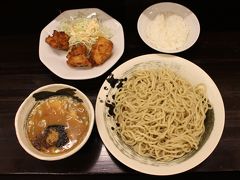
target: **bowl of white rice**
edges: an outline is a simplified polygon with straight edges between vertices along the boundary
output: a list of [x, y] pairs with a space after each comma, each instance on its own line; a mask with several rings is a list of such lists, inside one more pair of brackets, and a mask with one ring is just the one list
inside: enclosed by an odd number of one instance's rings
[[182, 5], [176, 3], [168, 2], [161, 2], [163, 3], [158, 3], [151, 6], [144, 10], [139, 17], [137, 25], [138, 32], [142, 40], [150, 47], [160, 52], [169, 53], [176, 53], [184, 51], [190, 48], [197, 40], [199, 36], [200, 32], [200, 25], [198, 20], [195, 14], [189, 9]]

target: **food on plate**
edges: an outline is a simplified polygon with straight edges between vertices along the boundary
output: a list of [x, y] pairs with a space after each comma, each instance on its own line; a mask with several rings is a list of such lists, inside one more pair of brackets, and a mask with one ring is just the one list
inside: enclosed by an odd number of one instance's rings
[[49, 35], [45, 40], [47, 44], [48, 43], [51, 47], [56, 49], [65, 50], [67, 51], [69, 48], [69, 36], [64, 32], [59, 32], [55, 30], [54, 31], [52, 36]]
[[76, 44], [78, 45], [73, 45], [67, 56], [68, 59], [67, 62], [70, 66], [77, 67], [91, 67], [92, 65], [92, 64], [89, 59], [87, 55], [87, 49], [85, 45], [83, 44]]
[[89, 115], [86, 108], [80, 100], [69, 96], [61, 95], [57, 95], [44, 99], [40, 100], [34, 107], [31, 111], [28, 117], [26, 125], [27, 133], [29, 139], [33, 146], [38, 150], [44, 153], [50, 154], [52, 155], [67, 152], [80, 143], [86, 134], [88, 130], [89, 126]]
[[163, 13], [156, 16], [146, 29], [146, 34], [150, 41], [153, 45], [160, 49], [171, 50], [176, 50], [180, 48], [186, 43], [189, 32], [189, 29], [183, 18], [181, 16], [171, 13]]
[[100, 37], [104, 37], [108, 39], [110, 39], [111, 35], [110, 31], [107, 27], [103, 26], [102, 22], [98, 19], [96, 15], [88, 17], [80, 16], [67, 18], [60, 21], [59, 30], [64, 32], [70, 36], [69, 42], [70, 46], [72, 46], [80, 43], [84, 44], [87, 48], [89, 50], [91, 49], [92, 45], [96, 43], [97, 39]]
[[150, 69], [142, 69], [134, 71], [132, 74], [121, 82], [121, 87], [117, 89], [113, 96], [114, 101], [112, 105], [113, 109], [112, 114], [111, 114], [116, 121], [116, 130], [123, 142], [129, 146], [139, 154], [145, 157], [149, 157], [159, 161], [167, 162], [182, 157], [188, 153], [198, 149], [200, 142], [205, 131], [205, 127], [204, 123], [207, 111], [212, 108], [212, 107], [206, 95], [206, 87], [202, 84], [193, 85], [189, 82], [173, 71], [166, 67], [162, 68]]
[[52, 47], [54, 48], [68, 51], [67, 58], [67, 64], [73, 67], [91, 67], [100, 65], [104, 63], [112, 55], [113, 45], [112, 41], [110, 39], [111, 35], [109, 29], [103, 26], [102, 24], [96, 16], [86, 17], [79, 16], [81, 17], [72, 17], [68, 19], [63, 19], [60, 23], [58, 30], [54, 30], [53, 35], [46, 38], [46, 42]]
[[111, 56], [113, 47], [113, 43], [109, 40], [103, 37], [99, 37], [96, 42], [92, 47], [90, 52], [89, 53], [87, 47], [83, 44], [77, 44], [72, 46], [67, 56], [68, 59], [67, 62], [70, 66], [77, 67], [91, 67], [93, 66], [102, 64]]
[[103, 37], [99, 37], [96, 42], [96, 43], [92, 45], [92, 48], [90, 54], [90, 59], [92, 60], [98, 65], [102, 64], [111, 56], [113, 47], [113, 43], [109, 40]]

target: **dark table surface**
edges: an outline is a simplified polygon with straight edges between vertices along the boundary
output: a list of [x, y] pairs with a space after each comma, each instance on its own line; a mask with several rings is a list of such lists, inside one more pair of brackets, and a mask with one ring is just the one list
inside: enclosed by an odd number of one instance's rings
[[[111, 71], [127, 60], [140, 55], [158, 52], [148, 47], [140, 38], [137, 31], [137, 21], [140, 14], [144, 9], [153, 4], [162, 1], [156, 0], [123, 0], [119, 1], [103, 0], [61, 0], [28, 2], [14, 0], [5, 2], [0, 8], [1, 25], [0, 30], [0, 50], [1, 54], [0, 65], [0, 177], [18, 176], [35, 177], [56, 175], [60, 177], [64, 177], [72, 175], [82, 177], [101, 175], [113, 177], [118, 176], [139, 176], [144, 175], [127, 167], [111, 155], [106, 149], [100, 138], [95, 124], [92, 135], [83, 148], [73, 156], [56, 162], [49, 162], [37, 160], [26, 153], [19, 144], [15, 135], [14, 120], [16, 111], [25, 98], [34, 90], [44, 85], [55, 83], [62, 83], [72, 85], [84, 92], [95, 106], [97, 94], [103, 82]], [[201, 27], [201, 32], [198, 41], [189, 49], [176, 55], [187, 59], [201, 67], [214, 81], [220, 90], [225, 106], [225, 128], [221, 139], [215, 150], [204, 162], [187, 172], [180, 175], [183, 176], [199, 174], [203, 175], [216, 174], [239, 175], [240, 169], [240, 111], [239, 107], [240, 97], [240, 32], [239, 9], [234, 0], [222, 2], [218, 1], [197, 0], [193, 1], [186, 0], [184, 1], [173, 1], [184, 5], [193, 11], [199, 19]], [[65, 80], [55, 75], [42, 64], [39, 58], [38, 52], [40, 31], [63, 10], [94, 7], [101, 9], [121, 23], [124, 29], [125, 43], [124, 53], [117, 63], [108, 71], [99, 77], [88, 80]]]

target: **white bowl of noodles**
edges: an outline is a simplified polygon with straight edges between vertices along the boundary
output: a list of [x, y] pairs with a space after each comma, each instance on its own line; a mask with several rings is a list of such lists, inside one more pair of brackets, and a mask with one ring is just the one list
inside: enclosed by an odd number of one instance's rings
[[129, 167], [143, 173], [155, 175], [170, 175], [184, 172], [196, 166], [206, 159], [213, 151], [216, 147], [221, 137], [223, 131], [225, 119], [225, 113], [223, 101], [220, 93], [214, 81], [201, 68], [189, 61], [180, 57], [162, 54], [149, 54], [134, 58], [122, 64], [111, 73], [104, 82], [99, 92], [96, 103], [96, 122], [98, 130], [103, 141], [108, 150], [120, 161]]

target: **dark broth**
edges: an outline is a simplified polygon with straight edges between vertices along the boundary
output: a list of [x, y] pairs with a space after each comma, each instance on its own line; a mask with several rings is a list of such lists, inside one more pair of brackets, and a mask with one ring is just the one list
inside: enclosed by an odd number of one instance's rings
[[[39, 101], [34, 107], [28, 116], [27, 125], [27, 134], [33, 146], [40, 151], [49, 154], [56, 154], [63, 153], [68, 151], [80, 143], [83, 139], [86, 134], [89, 127], [89, 116], [87, 111], [83, 104], [79, 101], [69, 96], [55, 96]], [[49, 146], [44, 145], [46, 139], [42, 138], [44, 134], [49, 127], [59, 127], [64, 127], [65, 134], [67, 134], [67, 142], [61, 147], [54, 145], [47, 145]], [[53, 136], [58, 136], [53, 133]]]

